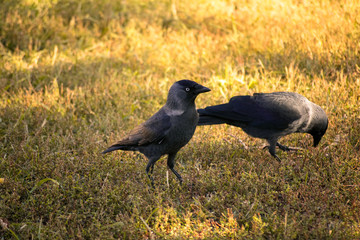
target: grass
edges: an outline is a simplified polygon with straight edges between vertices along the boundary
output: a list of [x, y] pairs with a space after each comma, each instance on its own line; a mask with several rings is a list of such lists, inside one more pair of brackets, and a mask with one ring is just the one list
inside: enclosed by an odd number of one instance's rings
[[[305, 1], [285, 0], [215, 1], [163, 0], [133, 1], [14, 0], [1, 2], [0, 23], [0, 239], [351, 239], [360, 238], [360, 184], [360, 115], [358, 103], [360, 99], [360, 4], [355, 1]], [[156, 190], [150, 191], [145, 171], [146, 160], [138, 153], [118, 152], [103, 156], [99, 153], [149, 117], [165, 103], [168, 89], [173, 82], [185, 78], [192, 79], [212, 89], [210, 93], [203, 94], [196, 101], [198, 108], [225, 102], [232, 96], [257, 92], [288, 91], [298, 92], [324, 108], [329, 117], [329, 128], [318, 148], [311, 147], [311, 136], [296, 134], [281, 139], [284, 144], [306, 148], [298, 153], [278, 153], [283, 160], [281, 165], [259, 147], [263, 141], [249, 137], [240, 129], [228, 126], [198, 127], [192, 140], [179, 152], [175, 167], [184, 178], [184, 185], [180, 187], [174, 176], [169, 172], [163, 159], [157, 162], [154, 172]]]

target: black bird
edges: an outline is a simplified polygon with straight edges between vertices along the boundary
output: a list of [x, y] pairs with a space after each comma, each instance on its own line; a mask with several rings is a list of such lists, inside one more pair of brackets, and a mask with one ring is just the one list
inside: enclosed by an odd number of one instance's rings
[[295, 150], [296, 148], [287, 147], [278, 143], [279, 138], [292, 133], [298, 132], [311, 134], [314, 140], [313, 144], [316, 148], [327, 129], [328, 125], [328, 119], [324, 110], [319, 106], [311, 102], [306, 98], [299, 94], [291, 92], [276, 92], [272, 93], [256, 93], [252, 96], [237, 96], [230, 99], [229, 103], [213, 106], [206, 107], [205, 109], [197, 109], [200, 117], [198, 125], [202, 125], [227, 124], [239, 127], [249, 135], [257, 138], [266, 139], [269, 144], [269, 153], [279, 161], [281, 160], [276, 154], [275, 149], [277, 145], [283, 151]]
[[172, 85], [168, 93], [168, 97], [165, 105], [157, 112], [145, 122], [136, 127], [130, 132], [128, 136], [111, 146], [102, 153], [110, 152], [115, 150], [138, 151], [145, 155], [148, 159], [148, 163], [146, 167], [146, 172], [150, 179], [153, 187], [153, 180], [151, 176], [155, 162], [163, 155], [168, 155], [167, 164], [170, 169], [182, 184], [182, 178], [178, 172], [174, 169], [174, 163], [175, 157], [178, 151], [189, 142], [193, 135], [197, 125], [199, 117], [195, 105], [195, 100], [198, 94], [210, 91], [211, 90], [193, 81], [187, 80], [180, 80]]

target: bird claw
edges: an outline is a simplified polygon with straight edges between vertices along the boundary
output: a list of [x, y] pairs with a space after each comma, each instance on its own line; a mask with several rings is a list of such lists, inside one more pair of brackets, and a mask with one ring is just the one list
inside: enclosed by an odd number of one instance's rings
[[303, 148], [297, 147], [291, 147], [285, 146], [279, 143], [275, 144], [283, 151], [296, 151], [303, 150]]
[[[269, 151], [272, 156], [280, 163], [281, 163], [281, 159], [274, 153], [276, 152], [271, 153], [273, 152]], [[268, 145], [263, 145], [265, 146], [259, 148], [262, 148], [264, 150], [265, 149], [270, 150], [270, 146]]]
[[269, 145], [265, 145], [259, 148], [262, 148], [263, 150], [268, 149], [271, 147]]

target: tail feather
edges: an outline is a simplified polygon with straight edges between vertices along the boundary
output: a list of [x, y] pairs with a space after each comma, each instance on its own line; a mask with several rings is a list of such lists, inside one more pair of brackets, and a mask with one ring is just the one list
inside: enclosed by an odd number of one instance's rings
[[210, 125], [223, 124], [227, 122], [223, 119], [219, 118], [215, 116], [207, 115], [207, 113], [205, 109], [198, 109], [199, 116], [199, 120], [197, 125], [199, 126], [206, 125]]
[[117, 150], [131, 150], [129, 146], [120, 145], [116, 144], [114, 144], [104, 151], [101, 153], [103, 154]]
[[217, 117], [207, 116], [201, 116], [200, 114], [199, 120], [197, 125], [199, 126], [206, 125], [211, 125], [222, 124], [226, 123], [223, 119], [215, 118]]

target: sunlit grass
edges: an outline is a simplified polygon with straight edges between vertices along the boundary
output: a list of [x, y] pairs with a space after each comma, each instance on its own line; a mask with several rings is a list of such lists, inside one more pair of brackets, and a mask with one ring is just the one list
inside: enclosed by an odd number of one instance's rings
[[[275, 239], [319, 239], [323, 238], [342, 239], [359, 238], [359, 205], [360, 97], [360, 3], [356, 1], [296, 1], [292, 0], [208, 1], [167, 0], [155, 1], [75, 1], [71, 0], [43, 1], [3, 1], [0, 16], [0, 238], [28, 238], [51, 239], [56, 238], [119, 239]], [[199, 127], [189, 144], [178, 153], [176, 166], [186, 182], [181, 188], [173, 175], [167, 173], [166, 161], [162, 159], [157, 162], [154, 176], [157, 188], [151, 192], [144, 172], [146, 161], [139, 153], [119, 152], [103, 156], [98, 153], [149, 117], [165, 103], [168, 89], [175, 80], [192, 79], [212, 89], [209, 93], [199, 96], [196, 102], [199, 107], [227, 102], [232, 96], [258, 92], [293, 91], [302, 94], [325, 109], [329, 117], [329, 128], [318, 148], [311, 148], [311, 137], [301, 134], [284, 137], [281, 142], [306, 149], [296, 153], [278, 152], [284, 163], [279, 164], [261, 148], [263, 141], [249, 137], [238, 128], [227, 126]]]

